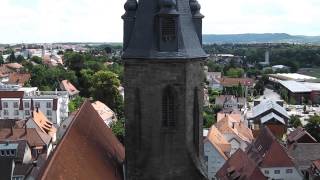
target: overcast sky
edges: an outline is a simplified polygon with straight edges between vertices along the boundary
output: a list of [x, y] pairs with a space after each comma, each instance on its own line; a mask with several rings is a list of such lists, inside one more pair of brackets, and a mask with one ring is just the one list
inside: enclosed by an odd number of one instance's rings
[[[52, 42], [64, 42], [68, 41], [79, 42], [122, 42], [122, 21], [119, 17], [124, 13], [123, 6], [125, 0], [0, 0], [0, 43], [11, 43]], [[204, 33], [217, 34], [260, 33], [288, 33], [296, 35], [320, 35], [320, 0], [198, 0], [202, 6], [202, 13], [206, 16], [204, 20]]]

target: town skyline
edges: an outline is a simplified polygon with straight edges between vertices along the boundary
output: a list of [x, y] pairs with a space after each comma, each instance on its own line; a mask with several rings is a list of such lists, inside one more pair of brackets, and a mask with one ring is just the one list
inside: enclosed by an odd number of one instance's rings
[[[64, 1], [60, 0], [54, 2], [47, 0], [32, 0], [28, 1], [16, 0], [1, 0], [2, 8], [0, 12], [0, 16], [3, 22], [0, 26], [0, 43], [43, 43], [66, 42], [122, 42], [122, 29], [123, 21], [119, 18], [124, 14], [123, 3], [126, 1], [95, 0], [93, 4], [92, 1], [84, 0], [77, 1], [73, 0]], [[201, 11], [206, 17], [203, 23], [203, 28], [204, 34], [231, 34], [254, 33], [286, 33], [294, 35], [304, 35], [315, 36], [320, 35], [320, 25], [316, 24], [320, 19], [320, 13], [316, 10], [320, 8], [320, 3], [315, 0], [295, 1], [283, 0], [284, 1], [269, 0], [263, 0], [258, 2], [253, 0], [240, 0], [236, 1], [228, 0], [223, 1], [211, 0], [198, 0], [202, 7]]]

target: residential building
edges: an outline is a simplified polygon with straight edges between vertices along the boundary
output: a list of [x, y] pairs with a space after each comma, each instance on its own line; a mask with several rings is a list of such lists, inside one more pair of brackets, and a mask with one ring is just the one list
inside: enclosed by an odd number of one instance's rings
[[229, 180], [234, 179], [253, 180], [266, 180], [268, 179], [260, 170], [257, 164], [251, 159], [248, 156], [243, 150], [239, 149], [226, 161], [226, 162], [222, 167], [217, 173], [216, 176], [217, 180]]
[[207, 80], [209, 84], [208, 85], [209, 88], [216, 90], [222, 90], [222, 87], [219, 80], [222, 76], [222, 73], [220, 72], [206, 72], [206, 80]]
[[123, 180], [123, 170], [122, 165], [124, 161], [125, 154], [124, 153], [124, 147], [112, 133], [112, 130], [106, 126], [89, 101], [85, 101], [72, 121], [64, 136], [60, 141], [52, 155], [49, 158], [37, 179], [45, 180], [68, 179], [86, 180], [90, 179], [99, 180]]
[[309, 169], [311, 166], [314, 160], [320, 159], [320, 143], [293, 143], [295, 144], [291, 144], [288, 148], [290, 156], [293, 158], [294, 162], [297, 167], [301, 172], [304, 176], [305, 179], [309, 179], [310, 175], [309, 173]]
[[95, 101], [92, 105], [97, 112], [101, 118], [105, 123], [108, 127], [112, 127], [110, 126], [117, 121], [116, 115], [108, 106], [103, 103], [99, 101]]
[[311, 168], [310, 166], [309, 173], [310, 175], [309, 180], [320, 180], [320, 159], [316, 160], [315, 159], [312, 163]]
[[253, 140], [254, 139], [251, 130], [246, 126], [244, 122], [239, 119], [235, 119], [228, 115], [225, 116], [225, 117], [218, 121], [215, 125], [219, 131], [224, 137], [231, 145], [231, 149], [230, 154], [232, 154], [236, 152], [239, 148], [245, 151], [247, 147]]
[[287, 129], [288, 121], [290, 118], [287, 112], [284, 107], [280, 106], [277, 102], [270, 100], [266, 100], [255, 106], [253, 107], [252, 112], [252, 117], [249, 118], [250, 122], [250, 126], [251, 126], [255, 135], [257, 135], [262, 127], [267, 126], [278, 138], [282, 138], [287, 132]]
[[218, 171], [223, 165], [227, 160], [230, 155], [231, 148], [231, 144], [227, 141], [215, 126], [212, 126], [205, 140], [204, 141], [204, 156], [207, 163], [207, 167], [208, 179], [214, 179], [216, 174]]
[[244, 111], [247, 107], [247, 103], [246, 98], [242, 97], [238, 97], [231, 95], [221, 95], [217, 97], [216, 97], [215, 101], [215, 105], [217, 105], [223, 108], [225, 112], [226, 111]]
[[126, 179], [153, 180], [171, 179], [198, 180], [207, 179], [205, 171], [205, 163], [203, 157], [203, 143], [202, 130], [203, 120], [201, 114], [201, 110], [203, 106], [203, 83], [204, 78], [203, 65], [207, 55], [202, 47], [202, 16], [200, 12], [200, 6], [196, 0], [190, 2], [189, 0], [171, 1], [164, 0], [158, 1], [136, 1], [128, 0], [125, 6], [126, 12], [123, 17], [124, 21], [124, 36], [122, 61], [124, 65], [124, 76], [126, 131]]
[[11, 179], [15, 180], [24, 179], [31, 173], [33, 166], [33, 159], [30, 148], [27, 141], [25, 140], [18, 140], [16, 141], [0, 141], [0, 155], [1, 179]]
[[247, 78], [233, 78], [223, 77], [219, 79], [218, 80], [223, 88], [224, 94], [233, 95], [238, 95], [239, 97], [239, 94], [235, 94], [234, 87], [237, 87], [241, 88], [241, 92], [242, 92], [241, 96], [247, 97], [253, 93], [255, 82], [253, 79]]
[[73, 99], [75, 97], [79, 95], [80, 91], [68, 80], [64, 80], [62, 81], [61, 81], [60, 85], [60, 89], [63, 91], [67, 91], [69, 95], [69, 99]]
[[31, 117], [31, 113], [35, 108], [39, 108], [40, 111], [44, 113], [49, 120], [56, 126], [60, 125], [61, 121], [67, 119], [68, 115], [68, 104], [69, 100], [68, 96], [68, 92], [64, 91], [57, 91], [51, 92], [47, 91], [38, 91], [36, 87], [30, 88], [22, 88], [16, 85], [6, 85], [0, 84], [0, 119], [26, 119]]
[[294, 143], [317, 143], [317, 140], [303, 128], [301, 127], [299, 127], [297, 128], [288, 134], [287, 139], [287, 144], [290, 145]]
[[274, 134], [270, 131], [268, 127], [263, 127], [260, 131], [259, 135], [251, 145], [247, 148], [246, 152], [250, 158], [258, 165], [264, 175], [270, 179], [296, 180], [302, 180], [303, 178], [300, 172], [296, 167], [292, 158], [289, 154], [287, 149], [281, 144], [277, 140]]
[[52, 138], [52, 142], [55, 143], [57, 138], [56, 136], [57, 130], [54, 126], [52, 122], [50, 122], [44, 114], [37, 108], [32, 113], [32, 114], [31, 118], [27, 119], [26, 124], [28, 128], [35, 128], [43, 133], [47, 134], [48, 135]]

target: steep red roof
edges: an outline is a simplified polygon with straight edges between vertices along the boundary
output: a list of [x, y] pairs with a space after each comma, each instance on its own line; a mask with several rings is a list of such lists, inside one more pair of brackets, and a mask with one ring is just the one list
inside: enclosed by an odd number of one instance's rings
[[317, 143], [317, 140], [308, 133], [304, 128], [300, 127], [297, 128], [288, 135], [287, 140], [290, 144], [295, 142], [302, 143]]
[[247, 180], [262, 180], [267, 179], [260, 170], [256, 163], [249, 158], [245, 152], [244, 152], [240, 149], [238, 149], [227, 161], [216, 174], [216, 177], [220, 180], [240, 179]]
[[111, 129], [106, 126], [89, 101], [86, 101], [81, 107], [79, 111], [71, 123], [66, 133], [56, 148], [39, 177], [39, 179], [48, 180], [67, 180], [71, 179], [86, 180], [91, 179], [100, 180], [122, 180], [122, 163], [124, 160], [124, 148], [123, 146], [112, 133]]
[[290, 167], [294, 166], [293, 160], [289, 155], [287, 149], [280, 144], [270, 130], [266, 127], [265, 127], [263, 128], [262, 128], [259, 135], [255, 141], [247, 148], [247, 153], [251, 159], [261, 166], [262, 167]]

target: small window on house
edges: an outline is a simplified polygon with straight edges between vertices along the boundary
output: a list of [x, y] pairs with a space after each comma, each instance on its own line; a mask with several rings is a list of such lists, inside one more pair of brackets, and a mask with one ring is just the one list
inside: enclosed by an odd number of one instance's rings
[[52, 111], [51, 110], [47, 110], [47, 116], [52, 116]]
[[10, 156], [10, 151], [8, 150], [6, 150], [6, 156]]
[[35, 102], [35, 106], [36, 108], [40, 108], [40, 102]]
[[265, 170], [265, 172], [264, 170], [265, 174], [269, 174], [269, 170]]
[[19, 115], [19, 110], [14, 110], [14, 114], [15, 116]]
[[51, 102], [47, 102], [46, 105], [47, 108], [51, 108], [52, 106], [51, 107]]
[[4, 150], [1, 150], [0, 153], [1, 156], [4, 156], [5, 154]]
[[293, 173], [293, 169], [286, 169], [286, 173], [289, 174]]
[[29, 102], [24, 102], [24, 107], [26, 108], [30, 108], [30, 106]]
[[30, 116], [30, 111], [29, 110], [25, 110], [25, 116]]
[[9, 111], [8, 110], [4, 110], [4, 112], [3, 110], [4, 116], [8, 116], [9, 115]]
[[176, 39], [176, 22], [175, 17], [163, 17], [165, 18], [161, 18], [161, 30], [162, 40], [165, 41], [172, 41]]
[[15, 156], [15, 150], [11, 150], [10, 153], [11, 156]]
[[280, 174], [280, 170], [274, 170], [274, 174]]
[[162, 125], [165, 127], [173, 127], [176, 125], [175, 114], [175, 108], [174, 97], [173, 90], [171, 87], [167, 87], [164, 92], [162, 99]]
[[19, 106], [18, 107], [18, 102], [14, 102], [13, 105], [14, 108], [18, 108]]
[[8, 102], [3, 102], [3, 108], [8, 108]]

